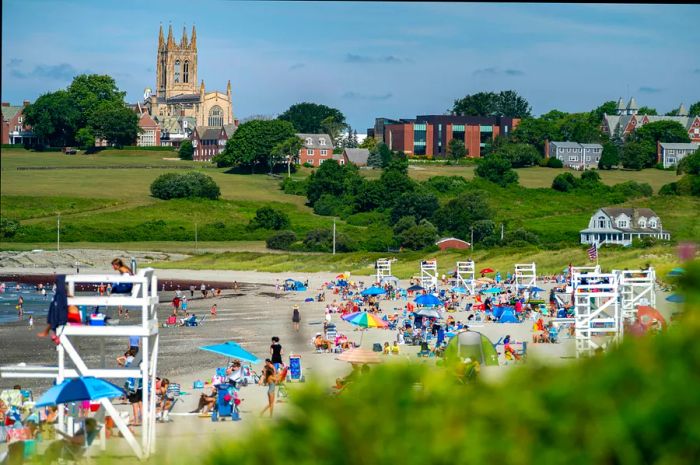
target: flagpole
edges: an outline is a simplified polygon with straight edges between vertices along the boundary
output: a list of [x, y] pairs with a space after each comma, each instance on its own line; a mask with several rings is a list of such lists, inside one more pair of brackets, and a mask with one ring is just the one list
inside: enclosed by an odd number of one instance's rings
[[598, 242], [596, 242], [596, 261], [596, 265], [598, 268], [599, 264], [599, 249]]

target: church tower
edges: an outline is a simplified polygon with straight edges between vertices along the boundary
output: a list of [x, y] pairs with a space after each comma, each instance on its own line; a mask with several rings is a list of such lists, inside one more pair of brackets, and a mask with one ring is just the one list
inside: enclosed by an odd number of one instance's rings
[[180, 95], [192, 95], [197, 93], [197, 55], [196, 30], [193, 25], [191, 39], [188, 41], [187, 32], [184, 27], [182, 36], [178, 44], [174, 39], [172, 25], [169, 26], [167, 39], [164, 40], [162, 24], [159, 33], [156, 72], [156, 95], [158, 99], [166, 99]]

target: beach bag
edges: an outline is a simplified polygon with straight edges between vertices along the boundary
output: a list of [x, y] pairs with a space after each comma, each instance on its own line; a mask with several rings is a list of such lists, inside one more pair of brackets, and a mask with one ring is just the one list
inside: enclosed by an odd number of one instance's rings
[[112, 294], [130, 294], [132, 291], [133, 287], [133, 283], [115, 283], [113, 287], [112, 288]]
[[204, 383], [200, 380], [195, 380], [193, 384], [193, 389], [201, 389], [204, 387]]
[[373, 352], [382, 352], [383, 350], [381, 343], [374, 343], [373, 346]]

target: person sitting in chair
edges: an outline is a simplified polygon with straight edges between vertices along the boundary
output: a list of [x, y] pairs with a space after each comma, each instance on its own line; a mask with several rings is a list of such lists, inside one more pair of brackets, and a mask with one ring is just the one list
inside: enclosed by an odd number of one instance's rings
[[98, 430], [96, 421], [91, 418], [85, 419], [85, 427], [80, 429], [72, 436], [56, 428], [56, 432], [65, 437], [64, 438], [53, 442], [47, 448], [41, 459], [43, 463], [49, 464], [58, 460], [64, 453], [64, 451], [73, 456], [79, 456], [86, 445], [90, 445], [97, 434]]
[[321, 333], [317, 333], [313, 341], [314, 345], [317, 350], [328, 350], [332, 349], [333, 345], [333, 344], [330, 340], [324, 339]]
[[208, 382], [205, 387], [205, 391], [200, 396], [197, 408], [189, 413], [196, 413], [205, 414], [212, 410], [216, 403], [216, 388]]

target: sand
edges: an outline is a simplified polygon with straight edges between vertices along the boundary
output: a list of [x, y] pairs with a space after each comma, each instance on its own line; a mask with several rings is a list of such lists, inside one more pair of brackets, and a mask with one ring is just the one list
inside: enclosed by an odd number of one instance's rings
[[[203, 325], [196, 327], [161, 328], [158, 374], [180, 384], [187, 393], [174, 409], [172, 423], [157, 425], [158, 455], [175, 456], [188, 444], [202, 444], [203, 451], [220, 434], [237, 434], [266, 419], [258, 419], [258, 413], [266, 403], [265, 387], [249, 386], [242, 389], [242, 422], [216, 422], [186, 414], [195, 407], [201, 390], [192, 389], [193, 381], [211, 379], [217, 366], [225, 366], [226, 358], [200, 350], [200, 346], [234, 340], [262, 359], [268, 356], [271, 336], [279, 336], [286, 355], [300, 354], [305, 377], [319, 379], [330, 388], [335, 378], [349, 372], [349, 364], [336, 360], [335, 354], [317, 353], [312, 349], [311, 340], [315, 333], [321, 331], [325, 305], [335, 300], [332, 291], [326, 291], [326, 303], [304, 302], [305, 298], [317, 295], [322, 284], [334, 278], [336, 273], [304, 273], [290, 277], [309, 279], [309, 291], [275, 294], [275, 284], [290, 276], [272, 273], [219, 271], [157, 270], [159, 282], [192, 280], [203, 282], [240, 282], [240, 290], [225, 289], [220, 297], [202, 298], [198, 290], [189, 301], [189, 310], [199, 315], [207, 314], [214, 303], [219, 307], [216, 320], [208, 316]], [[24, 323], [0, 325], [0, 364], [25, 362], [29, 364], [56, 365], [55, 347], [49, 340], [39, 338]], [[549, 364], [566, 363], [575, 359], [574, 340], [563, 338], [559, 344], [528, 344], [528, 358]], [[515, 341], [530, 341], [532, 324], [508, 324], [484, 323], [472, 327], [495, 341], [509, 333]], [[25, 275], [75, 272], [70, 264], [59, 260], [49, 268], [20, 266], [3, 267], [1, 273]], [[102, 356], [94, 338], [82, 338], [77, 345], [91, 367], [100, 366]], [[126, 350], [128, 344], [126, 338], [105, 342], [105, 362], [108, 367], [116, 366], [115, 358]], [[7, 388], [19, 382], [39, 395], [50, 384], [50, 380], [24, 379], [0, 379], [0, 388]], [[386, 330], [372, 329], [364, 332], [362, 347], [370, 348], [374, 342], [394, 341], [397, 333]], [[110, 272], [109, 262], [117, 252], [101, 253], [93, 266], [81, 267], [81, 274]], [[333, 314], [339, 331], [358, 343], [362, 332]], [[160, 293], [159, 318], [162, 322], [171, 312], [170, 300], [175, 296], [173, 290]], [[497, 381], [518, 364], [483, 370], [484, 379]], [[124, 440], [109, 441], [108, 453], [113, 456], [127, 456]], [[301, 306], [302, 324], [298, 333], [291, 328], [291, 313], [293, 304]], [[402, 346], [400, 356], [387, 356], [388, 359], [416, 359], [417, 347]], [[382, 310], [389, 313], [404, 303], [399, 301], [381, 301]], [[275, 416], [283, 415], [287, 407], [285, 403], [277, 403]], [[456, 320], [466, 321], [466, 312], [453, 313]], [[370, 283], [373, 278], [356, 276], [352, 278]], [[131, 318], [138, 321], [139, 314], [132, 311]]]

